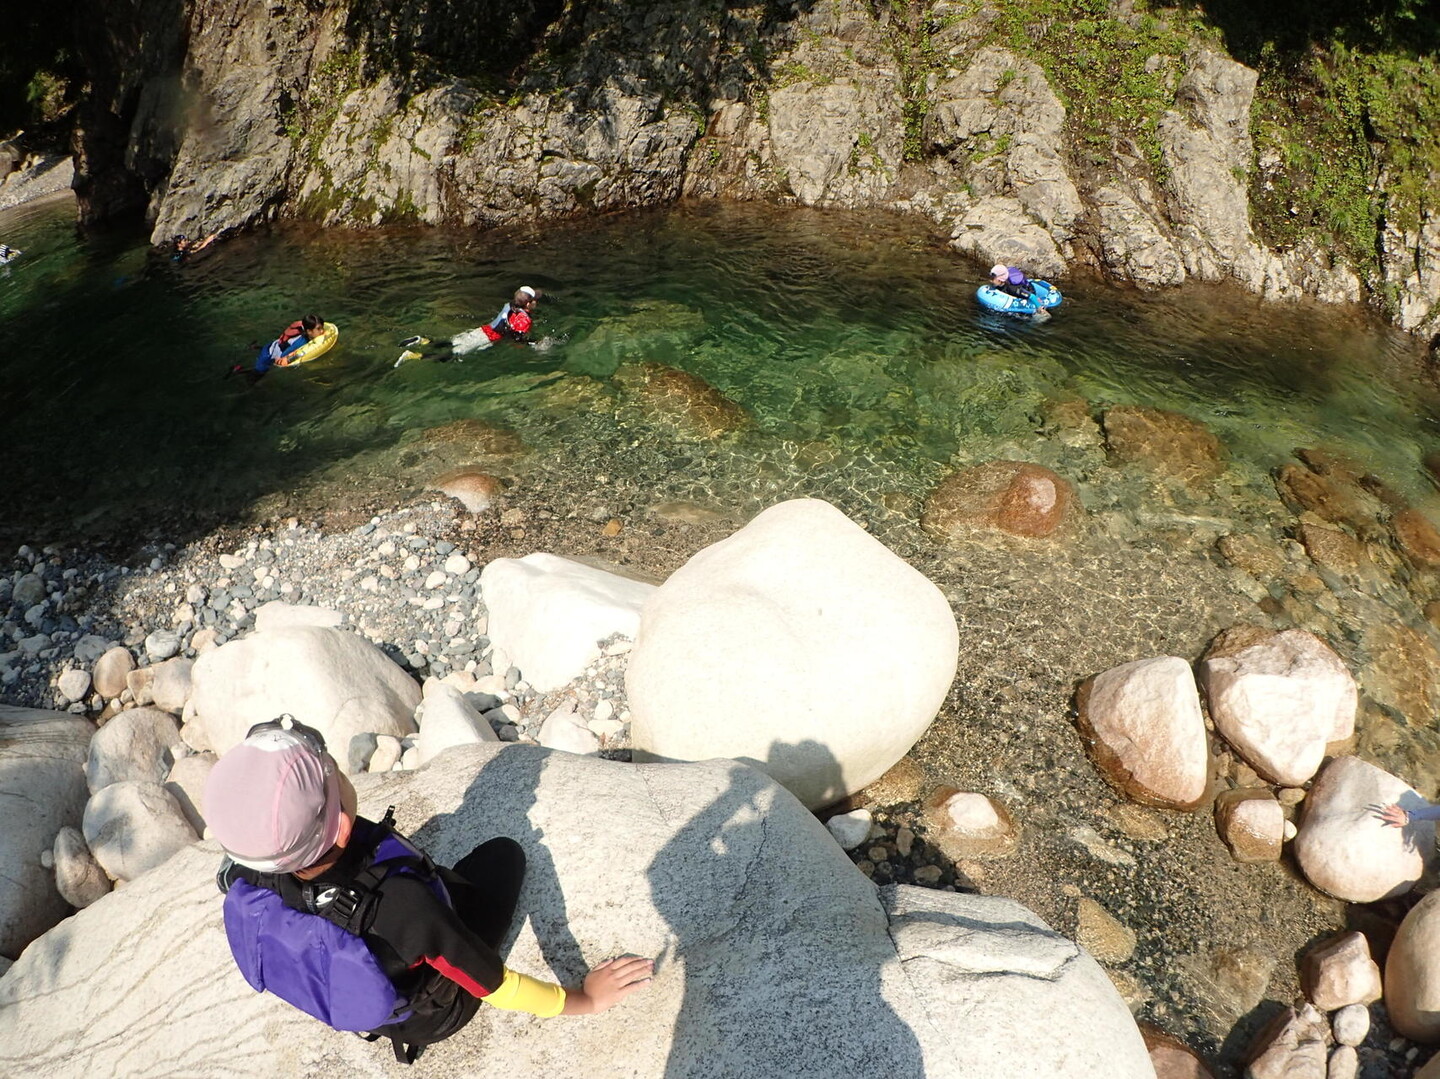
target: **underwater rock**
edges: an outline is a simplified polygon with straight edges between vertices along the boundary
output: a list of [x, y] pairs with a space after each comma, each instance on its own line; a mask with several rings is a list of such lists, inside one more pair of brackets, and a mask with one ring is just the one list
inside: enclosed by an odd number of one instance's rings
[[696, 375], [659, 364], [647, 363], [624, 365], [615, 374], [616, 381], [627, 388], [655, 420], [668, 423], [694, 438], [713, 439], [742, 427], [749, 420], [745, 410]]
[[1379, 499], [1359, 485], [1359, 481], [1347, 472], [1339, 469], [1322, 473], [1312, 468], [1288, 462], [1277, 471], [1275, 483], [1282, 500], [1298, 511], [1309, 510], [1325, 521], [1349, 527], [1360, 539], [1377, 540], [1386, 536], [1386, 529], [1382, 521], [1385, 511]]
[[524, 453], [526, 448], [519, 436], [513, 432], [472, 417], [458, 420], [422, 431], [419, 437], [423, 443], [439, 446], [450, 445], [459, 445], [468, 453], [485, 456], [507, 456]]
[[1275, 543], [1267, 538], [1243, 533], [1231, 533], [1218, 538], [1217, 548], [1225, 559], [1232, 565], [1250, 575], [1262, 583], [1273, 581], [1284, 573], [1286, 566], [1284, 556]]
[[927, 498], [922, 516], [922, 526], [941, 541], [963, 538], [970, 529], [991, 529], [1023, 537], [1044, 538], [1060, 529], [1079, 502], [1072, 484], [1044, 466], [1018, 461], [994, 461], [957, 471], [940, 483]]
[[1141, 1030], [1157, 1079], [1214, 1079], [1214, 1075], [1195, 1052], [1177, 1039], [1146, 1024], [1141, 1024]]
[[1199, 698], [1190, 664], [1179, 657], [1161, 657], [1125, 663], [1086, 680], [1076, 695], [1080, 730], [1099, 771], [1119, 792], [1144, 804], [1192, 811], [1205, 799], [1209, 775], [1209, 748]]
[[1082, 896], [1078, 905], [1076, 939], [1098, 962], [1118, 965], [1129, 961], [1134, 954], [1137, 942], [1135, 932], [1119, 921], [1096, 901]]
[[504, 490], [504, 484], [495, 477], [475, 469], [462, 468], [449, 471], [435, 478], [427, 485], [427, 489], [437, 490], [460, 501], [469, 512], [478, 514], [490, 508]]
[[1106, 445], [1112, 460], [1119, 464], [1137, 464], [1163, 478], [1176, 481], [1193, 490], [1204, 488], [1225, 470], [1225, 451], [1219, 440], [1204, 424], [1180, 413], [1133, 405], [1108, 408], [1102, 416]]
[[1019, 843], [1019, 830], [1012, 816], [1004, 806], [984, 794], [958, 791], [952, 787], [940, 787], [927, 799], [924, 816], [930, 838], [943, 853], [952, 860], [1007, 856], [1013, 853]]
[[1397, 547], [1405, 558], [1420, 568], [1429, 569], [1440, 567], [1440, 530], [1416, 509], [1408, 508], [1394, 514], [1390, 523]]

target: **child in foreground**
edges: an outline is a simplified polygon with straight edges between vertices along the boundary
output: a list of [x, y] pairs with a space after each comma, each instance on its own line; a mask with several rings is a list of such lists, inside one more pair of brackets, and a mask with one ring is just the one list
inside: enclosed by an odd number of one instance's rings
[[357, 815], [355, 790], [330, 756], [319, 733], [285, 716], [252, 728], [244, 741], [221, 757], [207, 779], [204, 798], [205, 821], [228, 854], [216, 878], [223, 894], [226, 932], [237, 964], [253, 988], [270, 991], [332, 1026], [392, 1041], [397, 1059], [411, 1063], [426, 1046], [454, 1035], [472, 1019], [482, 1001], [500, 1009], [525, 1011], [541, 1017], [600, 1013], [650, 982], [654, 962], [641, 957], [617, 957], [595, 967], [579, 987], [568, 990], [506, 968], [498, 953], [512, 921], [525, 870], [524, 850], [510, 838], [497, 837], [480, 845], [451, 869], [440, 867], [392, 828], [390, 813], [377, 823]]

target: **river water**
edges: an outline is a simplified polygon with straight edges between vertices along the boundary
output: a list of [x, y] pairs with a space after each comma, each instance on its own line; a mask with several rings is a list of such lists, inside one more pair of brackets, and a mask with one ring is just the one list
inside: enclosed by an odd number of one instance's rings
[[[966, 868], [985, 890], [1018, 896], [1066, 933], [1076, 931], [1076, 898], [1092, 896], [1139, 935], [1136, 958], [1111, 967], [1138, 1012], [1227, 1061], [1273, 1003], [1294, 994], [1294, 952], [1356, 916], [1302, 884], [1288, 865], [1235, 866], [1205, 815], [1128, 813], [1096, 776], [1072, 727], [1074, 683], [1114, 664], [1161, 653], [1196, 659], [1214, 633], [1240, 620], [1314, 629], [1344, 656], [1362, 685], [1360, 751], [1433, 795], [1440, 773], [1433, 714], [1406, 703], [1440, 703], [1386, 667], [1386, 632], [1409, 627], [1407, 663], [1437, 641], [1403, 575], [1360, 586], [1306, 572], [1271, 475], [1301, 447], [1319, 447], [1354, 461], [1435, 521], [1440, 503], [1421, 458], [1440, 445], [1440, 399], [1416, 342], [1360, 314], [1307, 303], [1271, 304], [1222, 285], [1143, 294], [1081, 276], [1061, 282], [1066, 303], [1046, 322], [985, 314], [972, 298], [983, 273], [910, 218], [710, 204], [614, 215], [531, 230], [327, 232], [293, 226], [242, 236], [182, 263], [149, 251], [138, 233], [76, 234], [70, 205], [55, 203], [0, 215], [0, 240], [26, 252], [0, 275], [5, 462], [0, 542], [114, 542], [157, 536], [179, 543], [221, 524], [286, 515], [357, 512], [417, 495], [446, 458], [447, 432], [506, 430], [524, 444], [475, 448], [541, 518], [578, 522], [573, 530], [514, 534], [514, 554], [546, 541], [581, 553], [601, 545], [599, 523], [624, 520], [623, 547], [601, 552], [662, 573], [766, 504], [803, 494], [829, 498], [937, 581], [956, 607], [964, 639], [957, 689], [915, 755], [929, 780], [996, 794], [1023, 820], [1027, 857]], [[1063, 546], [996, 541], [941, 548], [916, 526], [924, 495], [953, 468], [1000, 457], [1038, 461], [1075, 480], [1088, 513], [1085, 534]], [[1206, 424], [1224, 443], [1231, 464], [1211, 498], [1182, 495], [1106, 462], [1102, 444], [1056, 433], [1057, 413], [1096, 415], [1118, 403], [1176, 410]], [[744, 410], [740, 429], [712, 437], [680, 430], [635, 403], [626, 374], [645, 361], [697, 375]], [[443, 338], [485, 322], [521, 283], [546, 290], [537, 318], [549, 350], [499, 346], [457, 362], [395, 361], [408, 334]], [[226, 372], [306, 311], [338, 324], [340, 344], [321, 360], [251, 382]], [[1263, 538], [1291, 567], [1272, 581], [1247, 580], [1215, 553], [1215, 540], [1232, 531]], [[646, 522], [680, 515], [696, 523], [693, 547], [646, 554]], [[867, 687], [883, 723], [884, 687]]]

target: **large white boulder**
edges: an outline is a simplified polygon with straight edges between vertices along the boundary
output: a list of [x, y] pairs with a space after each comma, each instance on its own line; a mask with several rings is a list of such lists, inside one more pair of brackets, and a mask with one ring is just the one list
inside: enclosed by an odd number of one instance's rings
[[1220, 734], [1264, 777], [1285, 786], [1299, 786], [1311, 778], [1322, 763], [1327, 743], [1341, 741], [1353, 735], [1358, 696], [1355, 681], [1339, 657], [1312, 633], [1292, 628], [1238, 650], [1208, 657], [1201, 662], [1201, 678], [1212, 718]]
[[[362, 812], [374, 818], [388, 803], [402, 806], [402, 823], [440, 862], [451, 863], [490, 835], [511, 835], [529, 855], [520, 926], [506, 961], [514, 969], [574, 985], [587, 967], [625, 951], [659, 958], [652, 986], [598, 1017], [551, 1021], [484, 1008], [461, 1034], [426, 1051], [423, 1068], [432, 1075], [581, 1077], [770, 1076], [816, 1079], [844, 1076], [970, 1079], [1039, 1075], [1081, 1079], [1154, 1079], [1143, 1042], [1120, 997], [1095, 962], [1013, 901], [901, 887], [876, 892], [814, 818], [771, 780], [736, 762], [634, 767], [525, 745], [455, 747], [424, 769], [358, 778]], [[54, 1079], [152, 1075], [159, 1060], [170, 1074], [336, 1079], [389, 1074], [388, 1049], [329, 1029], [280, 1001], [250, 990], [229, 958], [213, 876], [220, 852], [197, 844], [164, 867], [94, 904], [32, 946], [0, 981], [0, 1074], [32, 1074]]]
[[202, 655], [195, 662], [192, 674], [194, 719], [185, 726], [185, 741], [195, 748], [222, 754], [243, 739], [251, 726], [286, 713], [321, 732], [337, 760], [344, 766], [351, 737], [372, 732], [402, 737], [415, 732], [413, 714], [422, 694], [414, 680], [375, 646], [350, 632], [334, 628], [295, 626], [257, 632]]
[[732, 536], [697, 553], [647, 600], [627, 672], [632, 744], [643, 757], [675, 760], [738, 758], [765, 770], [813, 808], [833, 802], [877, 779], [909, 750], [932, 721], [953, 681], [958, 655], [958, 630], [947, 600], [931, 582], [825, 501], [796, 499], [765, 510]]
[[0, 956], [16, 957], [29, 942], [65, 917], [70, 911], [40, 859], [62, 827], [80, 824], [86, 801], [85, 763], [93, 727], [87, 720], [63, 713], [0, 705], [0, 803], [5, 806], [4, 825], [0, 829]]
[[488, 634], [496, 651], [521, 671], [526, 681], [541, 693], [556, 689], [580, 675], [600, 654], [599, 642], [615, 634], [635, 638], [642, 606], [657, 586], [554, 555], [536, 552], [519, 559], [500, 558], [489, 562], [481, 573], [480, 586], [488, 614]]
[[82, 822], [83, 837], [94, 858], [113, 880], [131, 881], [159, 865], [196, 839], [197, 835], [174, 796], [159, 783], [138, 781], [123, 781], [109, 785], [90, 798], [86, 806]]
[[1206, 797], [1211, 754], [1191, 665], [1179, 657], [1167, 656], [1128, 662], [1099, 674], [1082, 686], [1078, 696], [1080, 724], [1094, 759], [1106, 778], [1126, 795], [1145, 804], [1187, 810], [1196, 808]]
[[254, 626], [257, 631], [301, 627], [335, 628], [343, 624], [345, 615], [336, 610], [317, 606], [291, 604], [275, 599], [256, 608]]
[[1384, 1001], [1395, 1030], [1414, 1041], [1433, 1044], [1440, 1043], [1440, 969], [1435, 960], [1440, 951], [1440, 892], [1431, 892], [1407, 913], [1395, 937], [1387, 956], [1384, 974]]
[[1304, 802], [1304, 814], [1292, 846], [1302, 871], [1312, 884], [1335, 897], [1359, 904], [1405, 894], [1419, 880], [1435, 848], [1435, 821], [1413, 820], [1400, 830], [1383, 824], [1378, 815], [1378, 808], [1394, 803], [1414, 809], [1426, 803], [1402, 780], [1355, 756], [1335, 758], [1321, 773]]
[[146, 707], [127, 710], [118, 714], [96, 732], [91, 740], [86, 770], [87, 783], [92, 794], [113, 783], [128, 780], [164, 782], [173, 763], [171, 747], [180, 741], [180, 728], [173, 716], [159, 709]]

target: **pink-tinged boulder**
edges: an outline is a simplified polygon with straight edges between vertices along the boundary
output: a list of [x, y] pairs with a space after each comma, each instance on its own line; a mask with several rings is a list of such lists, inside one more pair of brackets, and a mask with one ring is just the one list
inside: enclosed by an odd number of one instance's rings
[[1301, 959], [1300, 968], [1302, 989], [1307, 999], [1322, 1011], [1331, 1012], [1355, 1004], [1367, 1004], [1380, 998], [1382, 990], [1380, 966], [1372, 959], [1367, 939], [1359, 932], [1349, 932], [1308, 951]]
[[1440, 890], [1428, 894], [1408, 912], [1395, 937], [1387, 956], [1384, 977], [1384, 999], [1391, 1023], [1395, 1030], [1411, 1040], [1423, 1043], [1440, 1043], [1440, 964], [1435, 960], [1440, 953]]
[[1143, 1023], [1140, 1028], [1157, 1079], [1214, 1079], [1214, 1075], [1195, 1052], [1179, 1040]]
[[923, 509], [922, 526], [942, 540], [964, 537], [969, 530], [995, 530], [1023, 537], [1046, 537], [1057, 531], [1079, 503], [1072, 484], [1052, 471], [1036, 464], [1014, 461], [995, 461], [954, 472], [931, 493]]
[[1328, 743], [1342, 741], [1353, 735], [1358, 696], [1355, 681], [1338, 656], [1313, 634], [1292, 628], [1231, 651], [1213, 648], [1201, 663], [1201, 681], [1217, 731], [1266, 779], [1288, 786], [1298, 786], [1309, 780], [1320, 766]]
[[1415, 820], [1400, 830], [1383, 824], [1376, 809], [1395, 802], [1414, 809], [1425, 804], [1415, 791], [1401, 780], [1358, 757], [1349, 756], [1333, 759], [1317, 778], [1304, 802], [1304, 814], [1292, 847], [1302, 870], [1311, 883], [1334, 897], [1362, 904], [1407, 893], [1421, 876], [1435, 846], [1435, 822]]
[[1312, 1006], [1308, 1004], [1298, 1011], [1289, 1007], [1258, 1033], [1252, 1048], [1246, 1073], [1247, 1079], [1325, 1079], [1327, 1070], [1327, 1040], [1328, 1029], [1323, 1016]]
[[1238, 863], [1258, 863], [1278, 860], [1283, 849], [1285, 818], [1282, 806], [1267, 790], [1243, 788], [1222, 793], [1216, 800], [1215, 811], [1217, 831]]
[[459, 500], [470, 513], [480, 513], [489, 508], [504, 491], [504, 484], [494, 476], [474, 468], [461, 468], [446, 472], [432, 480], [428, 487]]
[[1191, 666], [1185, 660], [1173, 656], [1133, 661], [1099, 674], [1082, 685], [1077, 696], [1080, 729], [1096, 765], [1108, 781], [1128, 797], [1145, 804], [1192, 811], [1206, 798], [1209, 758], [1207, 736]]

